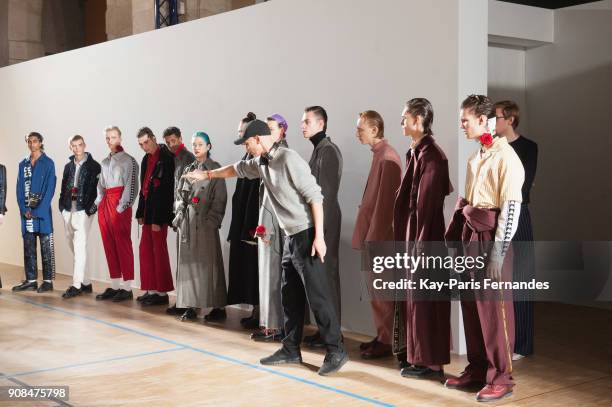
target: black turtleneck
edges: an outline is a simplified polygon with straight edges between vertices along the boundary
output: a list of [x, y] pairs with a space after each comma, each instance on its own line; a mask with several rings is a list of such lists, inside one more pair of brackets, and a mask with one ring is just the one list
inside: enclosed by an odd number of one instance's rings
[[315, 148], [319, 143], [322, 140], [326, 137], [326, 135], [324, 131], [321, 131], [313, 136], [309, 139], [313, 144]]

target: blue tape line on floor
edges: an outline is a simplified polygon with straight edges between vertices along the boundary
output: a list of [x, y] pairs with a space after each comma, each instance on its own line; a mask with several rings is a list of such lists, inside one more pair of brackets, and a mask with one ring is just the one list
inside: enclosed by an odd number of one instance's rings
[[[180, 348], [188, 349], [194, 351], [222, 360], [235, 364], [272, 374], [322, 389], [380, 406], [393, 407], [393, 404], [386, 403], [357, 394], [330, 386], [321, 384], [313, 381], [296, 376], [249, 363], [220, 354], [191, 346], [121, 325], [104, 321], [93, 317], [83, 315], [45, 304], [38, 303], [28, 299], [16, 297], [11, 297], [16, 301], [58, 312], [71, 316], [91, 321], [128, 332], [176, 346]], [[0, 296], [1, 300], [7, 298]]]
[[73, 368], [92, 365], [135, 358], [171, 352], [188, 349], [184, 347], [177, 347], [175, 348], [162, 350], [143, 353], [123, 356], [99, 360], [68, 365], [51, 368], [48, 368], [30, 371], [17, 373], [15, 374], [5, 375], [6, 378], [11, 378], [35, 374], [55, 371], [64, 369]]

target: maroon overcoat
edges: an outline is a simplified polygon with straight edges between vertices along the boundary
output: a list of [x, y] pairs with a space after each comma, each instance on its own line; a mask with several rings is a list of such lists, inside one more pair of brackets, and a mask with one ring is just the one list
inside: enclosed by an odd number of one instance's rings
[[[445, 224], [443, 209], [445, 199], [453, 190], [449, 175], [447, 158], [432, 136], [425, 136], [415, 148], [408, 150], [406, 171], [396, 197], [394, 209], [394, 240], [417, 243], [444, 242]], [[427, 366], [443, 365], [450, 362], [450, 301], [415, 301], [408, 294], [408, 301], [396, 303], [396, 316], [394, 330], [394, 350], [398, 353], [406, 351], [407, 361], [413, 364]]]

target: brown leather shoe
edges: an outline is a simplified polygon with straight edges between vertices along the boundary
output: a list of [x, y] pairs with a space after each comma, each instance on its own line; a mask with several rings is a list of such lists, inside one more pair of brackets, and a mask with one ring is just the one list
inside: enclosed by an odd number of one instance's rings
[[512, 390], [513, 386], [511, 385], [504, 385], [486, 384], [484, 388], [477, 393], [476, 400], [479, 401], [490, 401], [499, 400], [503, 398], [509, 397], [513, 394]]
[[476, 379], [472, 374], [467, 372], [463, 372], [458, 378], [448, 378], [444, 385], [447, 388], [458, 388], [469, 387], [477, 385], [482, 385], [485, 381]]
[[392, 356], [392, 349], [391, 345], [384, 344], [377, 341], [369, 348], [361, 352], [361, 357], [364, 359], [375, 359], [387, 357]]

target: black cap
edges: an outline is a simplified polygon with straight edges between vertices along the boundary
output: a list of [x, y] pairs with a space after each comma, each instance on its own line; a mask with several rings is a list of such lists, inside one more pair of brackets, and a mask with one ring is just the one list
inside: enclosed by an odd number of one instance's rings
[[266, 122], [257, 119], [248, 123], [244, 130], [243, 136], [235, 140], [233, 144], [239, 145], [243, 144], [248, 138], [255, 136], [263, 136], [272, 135]]

